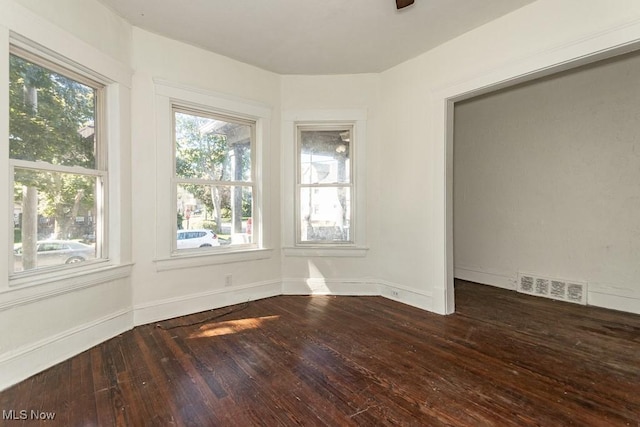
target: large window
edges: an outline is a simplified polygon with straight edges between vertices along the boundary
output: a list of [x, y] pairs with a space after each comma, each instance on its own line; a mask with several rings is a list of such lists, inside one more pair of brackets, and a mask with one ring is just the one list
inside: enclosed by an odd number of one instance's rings
[[14, 241], [13, 260], [10, 264], [10, 273], [23, 273], [45, 269], [71, 268], [106, 256], [103, 246], [105, 188], [107, 179], [106, 160], [101, 150], [100, 117], [103, 86], [80, 74], [16, 48], [11, 48], [9, 93], [10, 101], [9, 134], [10, 171], [13, 200], [13, 229]]
[[254, 222], [254, 202], [256, 195], [254, 157], [255, 121], [177, 106], [173, 106], [175, 163], [174, 184], [176, 226], [173, 249], [177, 251], [219, 251], [231, 247], [253, 247], [256, 241], [257, 226]]
[[353, 188], [352, 175], [352, 155], [353, 125], [337, 124], [307, 125], [297, 124], [297, 167], [296, 176], [297, 244], [350, 244], [354, 242], [351, 229]]

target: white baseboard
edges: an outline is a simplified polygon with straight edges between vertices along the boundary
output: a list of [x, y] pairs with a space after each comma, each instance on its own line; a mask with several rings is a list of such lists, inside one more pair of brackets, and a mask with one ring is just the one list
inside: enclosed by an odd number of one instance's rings
[[222, 288], [211, 291], [155, 301], [134, 306], [133, 324], [136, 326], [208, 310], [280, 295], [282, 294], [281, 281], [265, 281], [244, 285]]
[[427, 311], [433, 312], [433, 295], [430, 293], [420, 292], [416, 290], [396, 283], [385, 281], [380, 281], [381, 296], [389, 299]]
[[282, 295], [332, 295], [355, 296], [380, 296], [380, 285], [375, 281], [364, 279], [334, 279], [312, 278], [286, 278], [282, 280]]
[[587, 304], [589, 305], [626, 312], [637, 314], [640, 314], [640, 298], [636, 298], [602, 293], [588, 291]]
[[122, 310], [80, 326], [14, 350], [0, 356], [0, 390], [4, 389], [63, 361], [130, 329], [132, 325], [132, 313], [130, 309]]
[[625, 287], [608, 284], [591, 282], [588, 287], [587, 304], [594, 306], [632, 313], [640, 314], [640, 290], [632, 289]]
[[456, 266], [454, 270], [454, 278], [492, 286], [510, 290], [517, 290], [517, 285], [516, 276], [511, 276], [506, 273], [491, 271], [482, 271], [473, 268]]
[[[606, 284], [589, 282], [588, 286], [587, 301], [587, 305], [616, 310], [636, 314], [640, 314], [640, 291]], [[511, 290], [517, 290], [517, 281], [507, 274], [494, 272], [480, 271], [476, 269], [455, 266], [455, 278]]]
[[390, 282], [370, 279], [331, 279], [309, 278], [289, 278], [283, 279], [282, 286], [282, 295], [327, 295], [350, 296], [380, 296], [408, 305], [428, 311], [433, 311], [433, 298], [431, 294], [420, 292], [414, 289], [398, 284]]

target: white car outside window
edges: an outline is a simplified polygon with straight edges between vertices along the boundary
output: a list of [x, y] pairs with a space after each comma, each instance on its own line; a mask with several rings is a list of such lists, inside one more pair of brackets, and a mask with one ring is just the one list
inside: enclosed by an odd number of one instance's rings
[[213, 231], [205, 229], [196, 229], [192, 230], [178, 230], [177, 235], [177, 250], [217, 246], [220, 246], [217, 236]]

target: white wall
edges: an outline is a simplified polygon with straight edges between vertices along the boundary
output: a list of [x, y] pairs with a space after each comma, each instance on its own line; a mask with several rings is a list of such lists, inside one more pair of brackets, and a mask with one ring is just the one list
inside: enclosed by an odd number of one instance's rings
[[[63, 9], [58, 1], [55, 8], [51, 2], [30, 0], [17, 2], [6, 0], [0, 3], [0, 55], [3, 61], [8, 61], [9, 32], [55, 52], [98, 73], [111, 83], [107, 89], [107, 96], [110, 100], [108, 130], [111, 142], [109, 164], [110, 181], [109, 201], [113, 211], [109, 221], [110, 254], [112, 261], [101, 268], [79, 274], [56, 276], [52, 273], [28, 280], [9, 281], [7, 263], [12, 257], [13, 236], [7, 233], [11, 222], [9, 208], [0, 210], [0, 230], [0, 241], [4, 249], [0, 258], [0, 319], [0, 389], [16, 382], [82, 351], [130, 328], [132, 323], [130, 270], [131, 246], [130, 140], [129, 111], [130, 70], [128, 61], [131, 29], [129, 25], [96, 3], [81, 1], [66, 1]], [[0, 94], [0, 132], [5, 142], [8, 137], [8, 90], [4, 84]], [[5, 201], [11, 198], [7, 172], [0, 176], [0, 198]], [[8, 144], [2, 144], [0, 152], [1, 171], [8, 171]], [[8, 81], [8, 67], [1, 67], [0, 80]], [[19, 3], [23, 3], [34, 11], [22, 7]], [[62, 29], [56, 25], [63, 25], [71, 28]], [[97, 19], [88, 22], [95, 13]]]
[[594, 54], [632, 43], [640, 39], [640, 3], [635, 1], [573, 0], [562, 1], [539, 0], [531, 4], [383, 73], [382, 78], [382, 115], [386, 118], [381, 138], [391, 146], [402, 145], [402, 149], [384, 150], [384, 169], [394, 171], [393, 179], [381, 181], [381, 200], [393, 206], [402, 206], [404, 215], [382, 216], [381, 229], [386, 236], [381, 266], [381, 279], [413, 289], [428, 301], [428, 308], [441, 313], [451, 313], [454, 308], [453, 301], [452, 188], [452, 148], [450, 126], [452, 115], [449, 100], [462, 98], [496, 85], [506, 84], [578, 60], [583, 60]]
[[589, 282], [588, 304], [606, 305], [616, 299], [618, 308], [640, 312], [640, 224], [637, 214], [640, 210], [640, 142], [637, 137], [640, 126], [640, 86], [637, 81], [640, 70], [640, 55], [625, 56], [464, 102], [455, 106], [454, 161], [454, 240], [456, 276], [514, 289], [518, 272], [536, 273], [540, 276], [572, 279]]
[[123, 64], [129, 64], [131, 53], [132, 26], [99, 2], [83, 0], [13, 0], [23, 6], [81, 40]]
[[[356, 167], [364, 168], [365, 174], [360, 182], [365, 190], [357, 195], [365, 200], [359, 220], [364, 221], [364, 250], [345, 256], [301, 256], [293, 250], [285, 251], [282, 263], [282, 272], [284, 292], [289, 293], [381, 294], [377, 272], [379, 248], [380, 211], [378, 184], [380, 177], [378, 168], [380, 148], [379, 130], [381, 121], [379, 113], [380, 77], [374, 74], [313, 76], [282, 76], [282, 109], [284, 117], [296, 111], [312, 110], [323, 112], [359, 111], [366, 115], [366, 139], [355, 140], [356, 148], [356, 163]], [[284, 233], [283, 246], [293, 246], [286, 237], [292, 240], [294, 226], [293, 211], [293, 145], [283, 148], [290, 151], [283, 153], [283, 192], [288, 192], [283, 198], [283, 230], [291, 230]], [[283, 136], [287, 132], [292, 133], [293, 123], [284, 121], [282, 125], [292, 127], [282, 130]], [[287, 145], [284, 136], [282, 144]], [[365, 155], [358, 157], [358, 153]]]
[[[279, 173], [280, 155], [279, 144], [280, 76], [134, 27], [133, 34], [133, 66], [135, 70], [132, 98], [132, 132], [134, 247], [133, 299], [135, 323], [139, 324], [281, 293], [280, 276], [280, 236]], [[171, 229], [172, 223], [165, 221], [163, 215], [171, 206], [169, 201], [172, 147], [168, 135], [159, 135], [157, 131], [156, 94], [154, 79], [185, 86], [197, 91], [205, 91], [226, 97], [259, 104], [272, 110], [269, 145], [264, 147], [266, 159], [263, 171], [265, 187], [264, 207], [265, 229], [269, 234], [267, 244], [272, 250], [265, 259], [163, 270], [157, 261], [163, 257], [157, 233]], [[231, 274], [233, 286], [225, 288], [225, 276]], [[218, 262], [213, 255], [211, 264]]]

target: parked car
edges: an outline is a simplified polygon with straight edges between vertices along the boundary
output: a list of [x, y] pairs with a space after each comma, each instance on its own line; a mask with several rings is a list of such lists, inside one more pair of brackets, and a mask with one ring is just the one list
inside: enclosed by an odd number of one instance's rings
[[177, 249], [186, 249], [207, 247], [220, 246], [217, 235], [213, 231], [206, 229], [193, 229], [189, 230], [178, 230], [177, 235]]
[[[45, 240], [37, 242], [36, 264], [38, 268], [66, 264], [70, 264], [82, 262], [95, 257], [95, 249], [93, 246], [84, 244], [76, 241], [60, 240]], [[19, 271], [23, 269], [22, 260], [22, 243], [14, 245], [14, 250], [15, 270]]]

